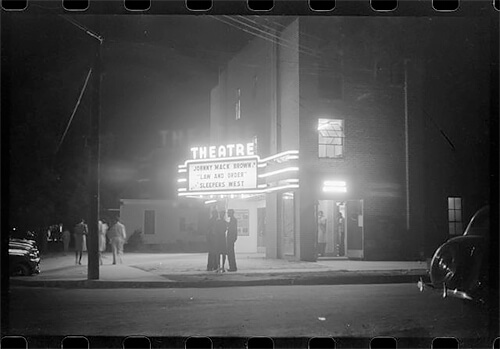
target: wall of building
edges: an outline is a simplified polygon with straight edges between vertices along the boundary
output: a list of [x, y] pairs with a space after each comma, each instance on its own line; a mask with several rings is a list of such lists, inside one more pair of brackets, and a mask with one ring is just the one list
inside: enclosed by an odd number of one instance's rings
[[[251, 141], [256, 137], [257, 141], [257, 152], [262, 158], [276, 153], [276, 96], [277, 92], [276, 87], [276, 45], [260, 38], [255, 38], [234, 57], [220, 73], [218, 86], [212, 90], [211, 105], [211, 138], [213, 144], [238, 143], [243, 143]], [[276, 202], [268, 198], [266, 209], [266, 231], [265, 235], [266, 255], [271, 258], [277, 258], [277, 219]], [[235, 246], [237, 252], [257, 252], [257, 205], [245, 201], [241, 203], [230, 201], [236, 205], [249, 205], [251, 212], [251, 233], [256, 232], [253, 236], [239, 238]], [[235, 120], [235, 108], [238, 88], [241, 93], [241, 116], [240, 120]]]
[[[404, 249], [412, 259], [431, 255], [435, 248], [448, 238], [447, 197], [462, 196], [464, 204], [464, 223], [489, 197], [489, 138], [488, 125], [489, 113], [490, 37], [488, 21], [467, 18], [425, 19], [388, 19], [345, 18], [327, 19], [323, 26], [308, 18], [300, 20], [301, 41], [331, 59], [333, 63], [326, 67], [328, 59], [319, 59], [303, 52], [300, 56], [300, 120], [301, 168], [308, 168], [302, 179], [316, 176], [316, 191], [324, 178], [346, 179], [351, 197], [365, 197], [365, 241], [368, 249], [389, 242], [380, 238], [388, 228], [387, 217], [391, 217], [390, 227], [397, 226], [395, 236], [401, 236]], [[319, 116], [345, 119], [345, 158], [337, 160], [317, 159], [317, 136], [313, 131]], [[406, 230], [405, 115], [408, 120], [409, 161], [410, 229]], [[341, 92], [324, 90], [320, 80], [320, 72], [335, 75], [335, 69], [340, 70], [343, 80]], [[407, 114], [405, 114], [404, 64], [407, 59]], [[385, 253], [376, 252], [373, 258], [387, 258]], [[325, 91], [331, 92], [331, 97], [325, 96]], [[398, 29], [401, 35], [396, 35], [394, 29]], [[399, 246], [396, 239], [391, 245]], [[341, 42], [342, 33], [346, 41]]]
[[[204, 245], [206, 240], [205, 233], [206, 220], [203, 218], [208, 217], [208, 211], [198, 205], [180, 204], [176, 201], [158, 200], [123, 200], [120, 209], [120, 218], [125, 227], [129, 238], [136, 229], [142, 231], [143, 243], [151, 248], [159, 250], [177, 251], [193, 249], [195, 250], [204, 249]], [[155, 210], [155, 234], [144, 234], [144, 214], [145, 210]]]
[[[257, 147], [257, 153], [263, 157], [269, 156], [271, 115], [275, 112], [275, 104], [272, 97], [276, 93], [272, 89], [275, 70], [274, 45], [270, 42], [256, 37], [230, 61], [221, 73], [218, 87], [214, 89], [212, 102], [211, 128], [214, 133], [220, 135], [219, 139], [212, 138], [215, 144], [236, 143], [245, 143], [251, 141], [256, 137], [258, 142]], [[236, 121], [236, 103], [238, 99], [238, 89], [240, 93], [240, 119]], [[220, 103], [220, 107], [213, 104]], [[220, 110], [220, 117], [216, 114]], [[213, 130], [217, 127], [221, 130]], [[219, 98], [215, 97], [220, 94]]]
[[287, 46], [281, 45], [277, 45], [278, 55], [278, 79], [277, 77], [278, 100], [279, 134], [278, 151], [295, 150], [299, 148], [299, 88], [300, 84], [299, 71], [300, 62], [299, 59], [299, 53], [297, 49], [299, 41], [299, 20], [297, 19], [281, 32], [280, 36]]
[[[337, 50], [321, 50], [322, 54], [321, 59], [301, 52], [300, 87], [301, 104], [300, 113], [300, 152], [301, 184], [308, 182], [307, 195], [300, 195], [307, 201], [300, 202], [304, 211], [300, 216], [309, 217], [309, 223], [302, 225], [301, 230], [306, 231], [312, 222], [315, 200], [326, 199], [337, 200], [364, 199], [364, 212], [365, 258], [375, 258], [388, 248], [382, 241], [384, 227], [388, 224], [395, 227], [398, 235], [393, 238], [400, 241], [405, 238], [404, 216], [405, 153], [404, 122], [404, 95], [403, 86], [378, 83], [371, 80], [372, 76], [368, 74], [363, 81], [360, 77], [352, 78], [344, 71], [335, 71], [341, 67], [332, 63], [329, 74], [344, 74], [341, 95], [336, 95], [332, 89], [330, 97], [323, 91], [319, 79], [320, 72], [325, 69], [325, 62], [338, 60]], [[318, 157], [318, 118], [343, 119], [345, 128], [345, 156], [340, 159], [327, 159]], [[327, 194], [321, 191], [324, 180], [341, 180], [347, 182], [347, 193]], [[315, 24], [306, 19], [300, 23], [303, 42], [319, 51], [321, 46], [307, 37], [313, 33], [307, 31]], [[337, 20], [329, 22], [329, 30], [340, 29], [344, 21]], [[335, 42], [329, 39], [329, 45], [335, 47]], [[316, 37], [321, 37], [321, 33], [314, 33]], [[349, 55], [342, 58], [349, 61]]]
[[463, 197], [463, 215], [464, 227], [475, 211], [489, 200], [490, 129], [489, 125], [490, 111], [490, 38], [491, 34], [488, 21], [483, 19], [455, 18], [446, 18], [429, 26], [433, 41], [441, 43], [432, 45], [432, 54], [428, 57], [432, 64], [427, 64], [423, 78], [426, 86], [432, 86], [432, 89], [425, 88], [422, 92], [422, 103], [425, 113], [424, 135], [425, 155], [424, 169], [427, 180], [425, 193], [427, 204], [425, 210], [426, 254], [430, 255], [437, 246], [448, 238], [447, 196]]
[[[489, 196], [489, 109], [490, 43], [489, 24], [481, 19], [459, 18], [367, 18], [342, 17], [313, 18], [302, 17], [287, 26], [280, 34], [285, 41], [298, 42], [296, 46], [276, 45], [258, 38], [250, 42], [228, 65], [221, 77], [219, 91], [225, 130], [224, 141], [247, 140], [257, 134], [259, 141], [259, 155], [264, 156], [296, 147], [300, 150], [300, 191], [296, 194], [297, 259], [315, 260], [316, 200], [364, 199], [365, 253], [367, 259], [396, 259], [402, 250], [407, 258], [421, 258], [423, 253], [428, 255], [448, 237], [447, 220], [447, 196], [461, 196], [464, 201], [464, 222]], [[319, 159], [318, 154], [318, 118], [344, 119], [345, 123], [345, 153], [342, 159]], [[267, 199], [267, 256], [272, 257], [280, 256], [280, 230], [279, 194], [268, 194]], [[348, 193], [324, 194], [321, 189], [324, 180], [345, 180]], [[234, 120], [237, 88], [241, 89], [241, 120]]]
[[[217, 144], [219, 140], [223, 139], [223, 136], [225, 133], [222, 122], [225, 118], [224, 110], [222, 108], [222, 99], [221, 92], [224, 88], [219, 84], [211, 90], [210, 99], [210, 144]], [[223, 80], [224, 78], [223, 76], [218, 80]]]
[[278, 258], [278, 250], [279, 246], [278, 237], [278, 232], [279, 228], [277, 218], [278, 220], [277, 213], [277, 193], [270, 193], [266, 195], [266, 219], [265, 234], [266, 258]]

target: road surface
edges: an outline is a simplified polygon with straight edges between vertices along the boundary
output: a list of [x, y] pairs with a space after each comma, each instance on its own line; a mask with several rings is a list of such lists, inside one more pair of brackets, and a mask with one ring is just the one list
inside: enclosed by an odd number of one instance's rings
[[12, 287], [10, 298], [10, 333], [28, 335], [60, 335], [117, 336], [139, 335], [152, 336], [187, 337], [195, 335], [215, 337], [246, 337], [259, 336], [282, 337], [306, 337], [321, 336], [344, 337], [370, 337], [381, 336], [433, 338], [437, 336], [451, 336], [468, 339], [488, 337], [488, 311], [483, 308], [464, 305], [463, 301], [455, 299], [442, 299], [439, 293], [431, 291], [420, 293], [415, 284], [374, 285], [298, 286], [283, 286], [165, 289], [72, 289]]

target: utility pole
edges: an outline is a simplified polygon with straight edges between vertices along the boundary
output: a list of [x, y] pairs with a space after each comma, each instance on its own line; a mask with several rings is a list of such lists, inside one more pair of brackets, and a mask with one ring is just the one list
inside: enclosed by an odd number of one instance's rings
[[[99, 135], [100, 125], [100, 98], [101, 76], [101, 55], [102, 39], [96, 42], [95, 58], [92, 81], [92, 102], [90, 126], [90, 164], [89, 178], [90, 210], [88, 226], [89, 230], [88, 261], [88, 280], [99, 280], [99, 266], [100, 262], [99, 253], [99, 233], [98, 229], [99, 211], [100, 165], [99, 157], [100, 151], [100, 139]], [[96, 33], [100, 33], [100, 15], [96, 15], [95, 26]]]
[[406, 209], [406, 229], [409, 234], [410, 228], [410, 192], [409, 177], [410, 173], [409, 160], [409, 122], [408, 99], [408, 69], [409, 59], [404, 59], [403, 63], [404, 65], [404, 103], [405, 125], [405, 187]]
[[87, 28], [70, 16], [64, 15], [58, 15], [63, 19], [78, 28], [91, 38], [95, 44], [94, 63], [94, 68], [90, 70], [79, 98], [69, 122], [68, 126], [58, 146], [56, 153], [64, 138], [66, 132], [77, 109], [90, 77], [92, 77], [91, 87], [92, 95], [92, 101], [90, 123], [89, 148], [89, 182], [90, 208], [88, 226], [88, 239], [87, 243], [88, 255], [88, 280], [99, 280], [99, 250], [98, 246], [99, 240], [98, 224], [99, 216], [99, 157], [100, 149], [99, 145], [100, 139], [99, 135], [100, 125], [100, 97], [101, 75], [101, 51], [103, 39], [99, 34], [100, 30], [100, 19], [99, 15], [94, 15], [95, 32]]

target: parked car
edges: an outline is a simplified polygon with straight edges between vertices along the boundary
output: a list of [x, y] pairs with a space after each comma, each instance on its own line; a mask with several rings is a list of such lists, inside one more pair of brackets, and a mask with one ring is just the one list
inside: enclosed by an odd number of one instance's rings
[[31, 240], [12, 238], [9, 241], [9, 267], [10, 275], [15, 276], [26, 276], [40, 273], [40, 255], [35, 242]]
[[439, 247], [434, 254], [430, 264], [429, 273], [430, 282], [425, 282], [421, 279], [417, 284], [421, 292], [427, 287], [441, 291], [443, 298], [449, 297], [455, 297], [484, 304], [487, 300], [488, 294], [488, 288], [495, 285], [488, 285], [489, 271], [489, 248], [490, 226], [490, 210], [489, 206], [484, 206], [475, 213], [461, 236], [451, 238]]
[[9, 241], [10, 244], [18, 246], [23, 246], [27, 248], [33, 248], [37, 250], [38, 250], [38, 248], [36, 242], [36, 241], [30, 239], [14, 238], [10, 238]]

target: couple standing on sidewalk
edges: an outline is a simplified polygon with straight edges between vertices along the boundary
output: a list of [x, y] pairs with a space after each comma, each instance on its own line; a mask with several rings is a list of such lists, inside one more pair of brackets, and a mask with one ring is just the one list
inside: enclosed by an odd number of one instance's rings
[[207, 271], [225, 272], [225, 266], [226, 256], [227, 256], [229, 267], [228, 271], [232, 272], [237, 271], [235, 256], [234, 245], [237, 239], [237, 220], [234, 216], [234, 210], [229, 208], [228, 213], [229, 221], [226, 221], [225, 215], [225, 211], [218, 212], [214, 209], [212, 211], [207, 234], [208, 250], [208, 256]]

